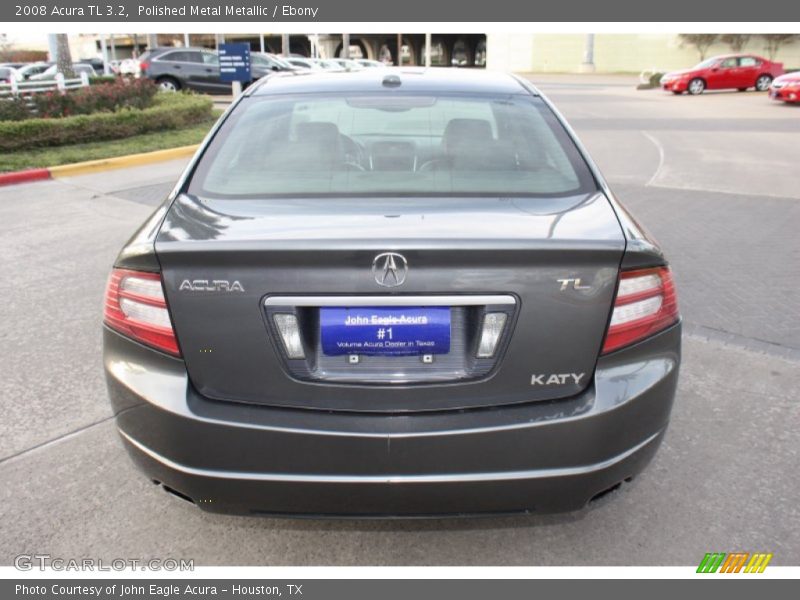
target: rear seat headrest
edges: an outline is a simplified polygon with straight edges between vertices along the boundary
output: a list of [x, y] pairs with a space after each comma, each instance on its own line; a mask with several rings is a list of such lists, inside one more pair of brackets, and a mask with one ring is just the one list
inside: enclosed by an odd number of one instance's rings
[[331, 122], [317, 122], [311, 121], [297, 123], [295, 130], [297, 141], [304, 142], [318, 142], [330, 144], [338, 144], [340, 133], [336, 124]]
[[488, 120], [467, 118], [456, 118], [450, 120], [446, 125], [443, 138], [445, 152], [452, 152], [461, 149], [480, 147], [485, 144], [493, 141], [492, 127]]

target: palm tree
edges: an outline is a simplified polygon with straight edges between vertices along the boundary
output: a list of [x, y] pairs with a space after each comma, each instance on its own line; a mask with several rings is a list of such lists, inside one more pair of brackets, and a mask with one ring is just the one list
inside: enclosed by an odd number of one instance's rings
[[56, 52], [55, 61], [57, 65], [57, 70], [64, 75], [65, 78], [70, 78], [75, 76], [72, 65], [73, 64], [69, 45], [68, 34], [54, 34], [56, 41]]

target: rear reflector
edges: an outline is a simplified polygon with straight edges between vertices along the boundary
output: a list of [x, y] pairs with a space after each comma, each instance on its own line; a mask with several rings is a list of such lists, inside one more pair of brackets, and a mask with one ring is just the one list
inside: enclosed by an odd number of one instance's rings
[[279, 333], [287, 355], [289, 359], [303, 359], [305, 356], [297, 318], [294, 314], [288, 314], [280, 313], [274, 315], [274, 321]]
[[495, 313], [487, 313], [484, 317], [480, 340], [477, 353], [477, 358], [491, 358], [495, 352], [499, 341], [502, 335], [507, 318], [506, 313], [500, 312]]
[[671, 272], [667, 266], [656, 268], [622, 272], [608, 330], [602, 352], [607, 353], [632, 344], [652, 335], [674, 324], [679, 318], [676, 293]]
[[180, 352], [172, 325], [163, 290], [160, 274], [114, 268], [110, 276], [106, 289], [104, 313], [104, 322], [110, 328], [142, 343], [175, 356], [180, 356]]

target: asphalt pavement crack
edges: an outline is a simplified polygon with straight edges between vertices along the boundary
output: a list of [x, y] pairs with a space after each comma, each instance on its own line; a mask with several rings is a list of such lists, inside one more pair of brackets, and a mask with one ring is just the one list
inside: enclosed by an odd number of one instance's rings
[[750, 337], [706, 325], [684, 322], [684, 335], [702, 338], [709, 341], [737, 347], [747, 350], [794, 360], [800, 360], [800, 348], [758, 338]]
[[30, 447], [6, 456], [0, 458], [0, 465], [13, 460], [19, 458], [32, 452], [60, 442], [80, 434], [94, 427], [105, 423], [114, 419], [114, 414], [107, 417], [80, 427], [51, 439], [41, 442]]

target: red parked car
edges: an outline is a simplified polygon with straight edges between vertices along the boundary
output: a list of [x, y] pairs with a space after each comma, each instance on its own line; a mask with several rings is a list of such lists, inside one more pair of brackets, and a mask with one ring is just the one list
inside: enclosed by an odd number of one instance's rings
[[780, 76], [774, 80], [770, 88], [770, 97], [774, 100], [790, 103], [800, 103], [800, 72], [793, 72]]
[[690, 69], [667, 73], [661, 80], [662, 88], [675, 94], [687, 92], [692, 95], [697, 95], [706, 90], [735, 89], [743, 91], [753, 87], [758, 91], [767, 91], [774, 79], [784, 73], [783, 64], [770, 61], [760, 56], [739, 54], [719, 56], [707, 59]]

